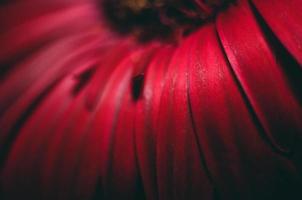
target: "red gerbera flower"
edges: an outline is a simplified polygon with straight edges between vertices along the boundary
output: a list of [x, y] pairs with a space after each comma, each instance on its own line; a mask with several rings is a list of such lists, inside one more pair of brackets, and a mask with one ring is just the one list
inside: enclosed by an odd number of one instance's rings
[[193, 199], [302, 199], [302, 114], [301, 101], [302, 72], [302, 0], [296, 0], [172, 0], [51, 0], [17, 0], [0, 2], [0, 65], [1, 69], [0, 102], [0, 187], [1, 199]]

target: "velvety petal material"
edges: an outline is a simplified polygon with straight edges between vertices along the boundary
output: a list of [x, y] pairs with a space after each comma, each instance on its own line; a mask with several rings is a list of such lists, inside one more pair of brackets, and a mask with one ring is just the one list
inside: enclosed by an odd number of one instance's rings
[[[238, 0], [230, 4], [207, 22], [202, 23], [194, 30], [167, 39], [144, 41], [136, 41], [136, 33], [125, 35], [115, 32], [104, 17], [100, 2], [93, 0], [17, 0], [0, 2], [0, 199], [10, 200], [14, 199], [77, 200], [92, 199], [146, 199], [150, 200], [191, 199], [219, 200], [238, 199], [302, 199], [302, 70], [302, 29], [301, 0], [284, 1], [276, 0]], [[210, 14], [216, 6], [208, 7], [208, 1], [194, 0], [203, 12]], [[210, 1], [217, 6], [221, 1]]]
[[188, 37], [181, 46], [176, 49], [169, 64], [167, 74], [167, 78], [162, 94], [158, 120], [155, 131], [157, 135], [156, 140], [156, 157], [157, 155], [156, 165], [158, 181], [159, 199], [183, 199], [187, 198], [192, 199], [201, 198], [208, 199], [212, 199], [214, 195], [214, 188], [208, 177], [206, 167], [200, 158], [201, 157], [192, 120], [188, 99], [187, 62], [190, 56], [190, 48], [193, 37]]
[[[154, 56], [152, 60], [145, 70], [145, 79], [143, 84], [144, 88], [141, 98], [137, 101], [136, 109], [135, 124], [135, 134], [137, 153], [138, 164], [140, 168], [143, 187], [146, 197], [152, 199], [157, 199], [158, 193], [157, 183], [156, 156], [156, 150], [157, 132], [155, 131], [155, 127], [158, 121], [158, 117], [160, 106], [162, 92], [166, 78], [166, 74], [169, 63], [174, 52], [174, 47], [162, 47]], [[164, 57], [161, 55], [165, 55]]]
[[302, 31], [302, 25], [301, 21], [302, 15], [302, 11], [301, 13], [302, 7], [301, 0], [293, 0], [285, 2], [276, 0], [269, 0], [265, 1], [259, 0], [254, 0], [252, 1], [259, 12], [276, 35], [281, 41], [284, 46], [290, 51], [292, 55], [296, 58], [300, 65], [302, 65], [302, 43], [301, 45], [302, 37], [301, 39]]
[[[242, 3], [235, 8], [230, 8], [230, 10], [218, 17], [217, 26], [219, 35], [229, 61], [236, 77], [244, 92], [253, 112], [268, 139], [272, 145], [278, 151], [285, 153], [289, 152], [295, 137], [301, 138], [299, 131], [302, 127], [301, 120], [302, 117], [300, 104], [290, 86], [287, 75], [282, 68], [288, 66], [282, 66], [274, 54], [260, 28], [257, 24], [255, 18], [252, 14], [250, 6], [246, 2], [242, 1]], [[236, 19], [240, 16], [242, 23], [238, 23]]]

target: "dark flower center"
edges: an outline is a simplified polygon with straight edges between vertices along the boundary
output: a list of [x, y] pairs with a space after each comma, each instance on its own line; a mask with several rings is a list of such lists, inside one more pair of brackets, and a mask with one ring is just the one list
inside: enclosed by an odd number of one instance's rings
[[145, 41], [156, 38], [165, 40], [169, 38], [175, 40], [192, 31], [197, 27], [210, 20], [221, 10], [227, 7], [231, 3], [236, 0], [102, 0], [102, 7], [104, 10], [105, 16], [108, 20], [110, 26], [120, 33], [125, 34], [132, 34], [142, 41]]

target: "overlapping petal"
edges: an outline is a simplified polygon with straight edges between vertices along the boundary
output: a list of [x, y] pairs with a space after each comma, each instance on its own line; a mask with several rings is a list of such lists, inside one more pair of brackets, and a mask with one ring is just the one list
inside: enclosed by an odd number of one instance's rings
[[109, 30], [100, 13], [99, 5], [95, 0], [59, 1], [26, 0], [3, 3], [0, 7], [0, 65], [1, 69], [0, 100], [0, 198], [7, 199], [201, 199], [277, 199], [302, 197], [300, 189], [302, 185], [302, 152], [301, 63], [302, 25], [300, 9], [302, 1], [298, 0], [288, 2], [273, 0], [240, 0], [176, 44], [154, 41], [147, 43], [139, 43], [130, 37], [122, 37]]
[[261, 15], [265, 20], [265, 21], [270, 27], [274, 32], [276, 36], [281, 40], [283, 45], [291, 52], [292, 56], [296, 58], [300, 65], [302, 65], [302, 53], [301, 34], [302, 30], [301, 19], [301, 13], [302, 5], [300, 0], [295, 0], [286, 2], [274, 0], [265, 1], [257, 0], [252, 0], [253, 4]]

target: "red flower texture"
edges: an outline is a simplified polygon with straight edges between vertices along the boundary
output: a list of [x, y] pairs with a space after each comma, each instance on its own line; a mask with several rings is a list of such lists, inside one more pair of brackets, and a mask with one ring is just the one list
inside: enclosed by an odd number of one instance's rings
[[149, 200], [192, 199], [219, 200], [302, 199], [302, 89], [302, 0], [239, 0], [235, 1], [211, 0], [124, 0], [101, 1], [89, 0], [14, 0], [0, 2], [0, 65], [1, 69], [0, 104], [0, 199], [78, 200], [91, 199], [145, 199]]

